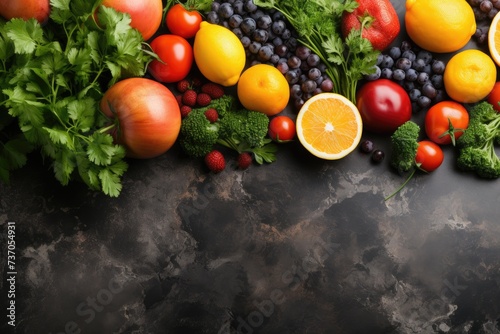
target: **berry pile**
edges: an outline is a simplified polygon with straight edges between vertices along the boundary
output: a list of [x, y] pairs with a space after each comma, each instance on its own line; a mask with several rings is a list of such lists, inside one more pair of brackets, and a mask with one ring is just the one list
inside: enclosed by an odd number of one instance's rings
[[238, 36], [245, 49], [247, 57], [247, 65], [251, 66], [260, 63], [270, 64], [278, 68], [288, 81], [291, 91], [291, 98], [297, 110], [312, 96], [321, 92], [328, 92], [333, 90], [333, 83], [325, 72], [326, 68], [318, 56], [308, 48], [299, 44], [297, 40], [297, 36], [293, 29], [286, 19], [280, 12], [273, 10], [264, 10], [257, 7], [252, 0], [217, 0], [212, 3], [212, 10], [205, 15], [208, 22], [221, 25], [229, 29]]
[[490, 24], [493, 19], [500, 9], [500, 0], [466, 0], [472, 8], [474, 13], [477, 27], [475, 32], [474, 37], [478, 43], [483, 44], [487, 42], [488, 36], [488, 32]]
[[[204, 107], [209, 105], [212, 100], [222, 97], [225, 93], [223, 86], [212, 82], [203, 82], [195, 77], [193, 80], [184, 79], [178, 82], [176, 86], [177, 90], [179, 93], [176, 97], [181, 113], [181, 117], [185, 118], [194, 107]], [[211, 118], [215, 117], [212, 112]]]
[[420, 50], [415, 46], [404, 40], [400, 46], [395, 46], [389, 49], [388, 53], [381, 53], [377, 61], [375, 73], [366, 76], [365, 80], [375, 80], [381, 78], [389, 79], [401, 85], [409, 95], [412, 105], [412, 111], [415, 112], [428, 108], [434, 104], [445, 99], [446, 95], [444, 88], [443, 75], [446, 64], [441, 60], [433, 59], [433, 54], [425, 50]]

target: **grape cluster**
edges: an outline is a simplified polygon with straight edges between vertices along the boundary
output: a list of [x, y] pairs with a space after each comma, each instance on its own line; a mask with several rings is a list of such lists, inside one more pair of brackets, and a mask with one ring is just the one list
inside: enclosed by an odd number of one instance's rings
[[487, 42], [488, 32], [490, 24], [493, 19], [500, 9], [500, 0], [466, 0], [472, 8], [474, 13], [477, 27], [475, 32], [474, 37], [478, 43], [483, 44]]
[[446, 95], [444, 88], [443, 75], [446, 65], [442, 60], [434, 59], [432, 53], [418, 48], [407, 41], [403, 41], [400, 46], [393, 46], [385, 53], [381, 53], [378, 58], [375, 67], [375, 73], [365, 76], [365, 80], [375, 80], [381, 78], [389, 79], [397, 83], [403, 87], [408, 94], [412, 103], [412, 111], [415, 112], [428, 108], [434, 104], [445, 99]]
[[297, 34], [284, 16], [278, 11], [258, 8], [251, 0], [217, 0], [212, 2], [211, 10], [206, 15], [206, 20], [211, 23], [221, 25], [233, 31], [240, 40], [245, 49], [247, 58], [247, 66], [263, 63], [275, 66], [285, 77], [290, 87], [290, 96], [297, 111], [312, 96], [321, 92], [328, 92], [333, 90], [333, 83], [326, 73], [326, 67], [318, 55], [297, 41]]

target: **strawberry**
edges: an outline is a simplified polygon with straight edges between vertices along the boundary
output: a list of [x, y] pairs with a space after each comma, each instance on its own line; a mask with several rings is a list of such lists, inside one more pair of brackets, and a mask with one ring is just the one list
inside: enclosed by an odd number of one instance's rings
[[217, 99], [223, 96], [224, 94], [224, 90], [223, 86], [220, 85], [212, 82], [204, 83], [201, 87], [201, 92], [208, 94], [212, 99]]
[[213, 150], [206, 155], [204, 160], [206, 165], [209, 169], [211, 171], [215, 173], [219, 173], [225, 169], [225, 159], [223, 155], [220, 151], [216, 150]]
[[211, 101], [211, 97], [208, 94], [204, 93], [199, 93], [197, 96], [196, 102], [199, 106], [203, 107], [209, 105]]
[[210, 108], [206, 110], [204, 114], [205, 114], [206, 118], [212, 123], [216, 122], [218, 119], [218, 114], [217, 110], [213, 108]]
[[177, 89], [180, 93], [184, 93], [185, 92], [189, 89], [191, 88], [190, 82], [186, 79], [183, 79], [177, 83]]
[[184, 118], [191, 112], [192, 108], [190, 106], [184, 105], [180, 107], [181, 117]]
[[198, 89], [201, 85], [202, 87], [203, 81], [204, 80], [200, 77], [196, 76], [192, 78], [192, 82], [194, 87], [198, 87]]
[[247, 152], [243, 152], [241, 153], [240, 153], [237, 159], [237, 164], [239, 169], [244, 170], [248, 168], [252, 163], [253, 160], [251, 154]]
[[177, 95], [176, 94], [175, 98], [180, 108], [183, 105], [182, 100], [183, 95], [181, 94]]
[[188, 106], [193, 107], [196, 105], [197, 95], [196, 91], [192, 90], [193, 89], [188, 89], [187, 91], [182, 94], [182, 102], [183, 104]]

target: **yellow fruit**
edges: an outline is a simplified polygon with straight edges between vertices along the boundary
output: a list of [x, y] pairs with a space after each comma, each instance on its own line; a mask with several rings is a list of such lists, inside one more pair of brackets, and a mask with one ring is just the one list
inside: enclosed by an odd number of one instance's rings
[[490, 54], [496, 64], [500, 66], [500, 13], [497, 13], [493, 19], [490, 26], [488, 33], [488, 43]]
[[344, 157], [354, 150], [360, 142], [362, 131], [362, 120], [359, 112], [356, 106], [350, 101], [342, 95], [334, 93], [320, 93], [307, 100], [300, 110], [296, 120], [296, 126], [297, 136], [304, 147], [314, 155], [320, 158], [330, 160], [336, 160]]
[[453, 52], [459, 50], [467, 44], [476, 30], [476, 24], [473, 10], [466, 0], [407, 0], [406, 4], [405, 23], [407, 32], [409, 36], [416, 44], [422, 48], [432, 52], [443, 53]]
[[195, 37], [193, 46], [194, 58], [197, 66], [202, 74], [209, 80], [227, 87], [235, 85], [237, 83], [246, 63], [246, 56], [244, 48], [238, 37], [230, 30], [222, 26], [204, 21], [200, 23], [200, 28]]
[[474, 103], [479, 101], [487, 96], [493, 88], [497, 76], [496, 65], [488, 55], [481, 51], [473, 49], [468, 49], [455, 54], [447, 63], [443, 77], [445, 89], [449, 97], [458, 102], [465, 103]]
[[239, 100], [243, 106], [247, 109], [261, 112], [269, 116], [274, 115], [283, 111], [289, 102], [290, 92], [289, 85], [283, 74], [273, 66], [264, 64], [258, 64], [248, 68], [242, 73], [237, 86], [237, 93]]

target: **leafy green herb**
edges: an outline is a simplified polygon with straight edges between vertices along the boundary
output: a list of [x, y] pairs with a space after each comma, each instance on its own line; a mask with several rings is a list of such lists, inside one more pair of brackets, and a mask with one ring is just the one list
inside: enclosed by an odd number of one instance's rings
[[155, 56], [143, 39], [140, 33], [130, 26], [130, 16], [100, 5], [100, 0], [51, 0], [51, 13], [49, 22], [43, 27], [34, 19], [26, 21], [19, 19], [0, 22], [0, 180], [9, 181], [9, 172], [25, 165], [27, 161], [27, 154], [34, 149], [39, 149], [45, 158], [49, 158], [56, 178], [65, 186], [75, 175], [84, 181], [90, 188], [101, 191], [110, 196], [118, 196], [121, 190], [121, 177], [127, 169], [124, 147], [114, 144], [106, 126], [110, 122], [99, 110], [98, 106], [105, 90], [123, 77], [144, 76], [148, 64]]
[[362, 28], [358, 30], [353, 29], [344, 40], [341, 30], [341, 19], [344, 12], [352, 12], [359, 4], [354, 0], [312, 0], [308, 1], [298, 0], [253, 0], [256, 5], [265, 8], [274, 8], [283, 14], [299, 34], [299, 42], [309, 48], [320, 57], [327, 67], [326, 72], [334, 84], [334, 91], [343, 95], [355, 103], [357, 84], [365, 75], [373, 72], [379, 52], [374, 50], [370, 42], [361, 35], [362, 29], [370, 23], [371, 17], [367, 16], [362, 23]]

